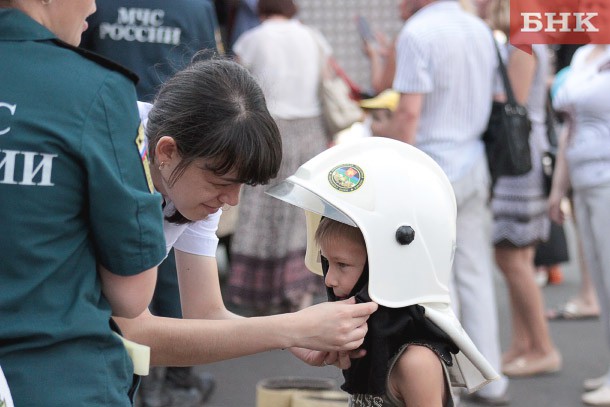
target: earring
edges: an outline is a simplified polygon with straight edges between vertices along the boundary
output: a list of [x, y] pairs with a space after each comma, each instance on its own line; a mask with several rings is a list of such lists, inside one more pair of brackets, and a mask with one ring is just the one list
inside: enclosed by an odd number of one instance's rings
[[161, 171], [164, 167], [166, 163], [165, 162], [161, 162], [159, 166], [159, 170]]
[[220, 208], [222, 212], [224, 212], [229, 211], [231, 207], [230, 205], [225, 203], [226, 204], [223, 204], [221, 208]]

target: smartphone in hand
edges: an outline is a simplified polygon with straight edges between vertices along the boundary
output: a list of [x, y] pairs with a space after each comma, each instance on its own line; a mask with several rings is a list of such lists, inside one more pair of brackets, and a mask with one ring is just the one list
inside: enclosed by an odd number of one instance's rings
[[365, 17], [361, 15], [357, 15], [355, 18], [358, 31], [361, 37], [364, 42], [372, 44], [376, 42], [375, 38], [368, 22]]

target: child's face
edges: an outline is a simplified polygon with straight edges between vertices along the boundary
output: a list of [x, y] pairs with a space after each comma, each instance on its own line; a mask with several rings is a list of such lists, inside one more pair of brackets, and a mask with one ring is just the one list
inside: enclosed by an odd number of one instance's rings
[[321, 243], [321, 254], [328, 260], [329, 268], [325, 278], [325, 282], [326, 286], [332, 289], [336, 297], [341, 300], [347, 298], [363, 272], [367, 257], [366, 247], [361, 243], [349, 238], [332, 237]]

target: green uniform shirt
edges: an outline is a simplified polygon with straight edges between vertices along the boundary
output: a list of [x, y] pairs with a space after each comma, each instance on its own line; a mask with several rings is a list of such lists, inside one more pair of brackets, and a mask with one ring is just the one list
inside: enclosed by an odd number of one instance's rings
[[147, 182], [146, 149], [140, 137], [140, 153], [136, 141], [139, 126], [134, 85], [125, 75], [91, 60], [59, 40], [48, 30], [17, 10], [0, 8], [0, 175], [0, 365], [4, 371], [16, 406], [129, 406], [127, 392], [132, 380], [133, 367], [122, 345], [109, 328], [110, 306], [103, 295], [96, 269], [96, 261], [118, 275], [133, 275], [160, 263], [165, 255], [160, 196], [152, 193], [152, 185]]

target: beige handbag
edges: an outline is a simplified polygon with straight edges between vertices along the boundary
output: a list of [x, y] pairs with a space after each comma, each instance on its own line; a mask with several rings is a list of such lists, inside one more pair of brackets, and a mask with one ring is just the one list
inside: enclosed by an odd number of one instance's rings
[[350, 90], [344, 80], [331, 72], [332, 77], [328, 78], [323, 78], [321, 82], [320, 95], [325, 123], [330, 134], [333, 135], [349, 127], [356, 122], [362, 120], [363, 113], [357, 102], [349, 98]]
[[346, 129], [356, 122], [361, 121], [364, 116], [363, 112], [358, 103], [350, 97], [351, 89], [342, 77], [338, 73], [338, 65], [331, 59], [329, 64], [319, 38], [319, 34], [310, 28], [311, 33], [318, 47], [319, 52], [321, 79], [320, 84], [319, 95], [326, 127], [331, 137], [340, 131]]

